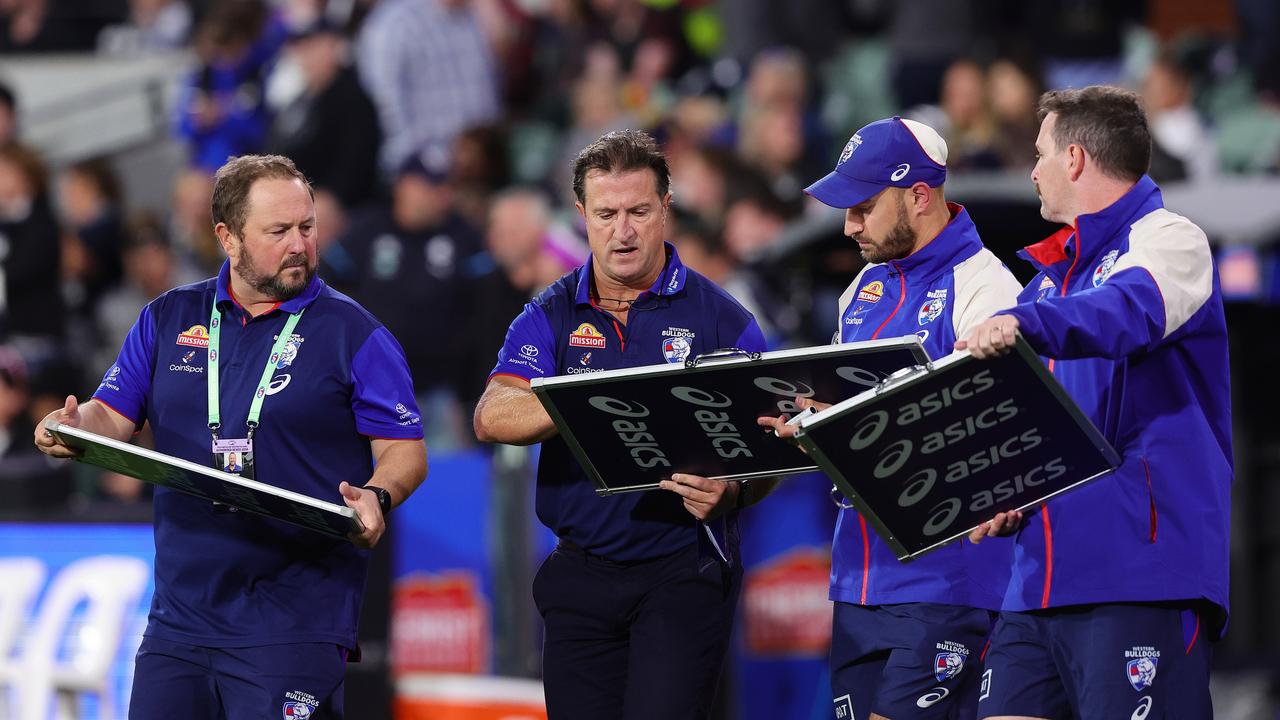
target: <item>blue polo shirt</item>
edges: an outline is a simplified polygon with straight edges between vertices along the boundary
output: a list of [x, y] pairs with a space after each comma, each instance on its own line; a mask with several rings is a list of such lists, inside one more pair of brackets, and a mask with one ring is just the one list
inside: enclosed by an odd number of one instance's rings
[[[586, 373], [666, 363], [682, 363], [691, 356], [731, 346], [756, 352], [766, 349], [763, 335], [753, 316], [720, 287], [684, 266], [672, 245], [666, 244], [668, 261], [655, 283], [634, 302], [625, 325], [592, 303], [589, 293], [592, 259], [539, 294], [512, 323], [492, 374], [508, 374], [530, 380], [536, 377]], [[698, 522], [684, 509], [680, 495], [664, 491], [632, 492], [603, 498], [559, 436], [543, 443], [538, 471], [536, 507], [539, 519], [559, 537], [597, 555], [621, 562], [635, 562], [670, 555], [698, 542]]]
[[[224, 438], [243, 437], [249, 406], [276, 337], [290, 314], [306, 309], [273, 375], [254, 439], [255, 477], [259, 481], [341, 505], [340, 481], [363, 485], [373, 472], [370, 438], [420, 439], [423, 431], [402, 349], [388, 331], [362, 307], [315, 277], [301, 295], [254, 318], [230, 294], [228, 262], [216, 278], [170, 290], [146, 306], [93, 397], [139, 425], [150, 423], [158, 451], [207, 466], [212, 463], [211, 434], [207, 426], [207, 326], [214, 301], [221, 311], [220, 403]], [[353, 649], [369, 554], [349, 543], [247, 512], [231, 512], [208, 501], [158, 486], [154, 498], [156, 561], [155, 589], [146, 635], [205, 647], [236, 647], [305, 642], [331, 642]]]

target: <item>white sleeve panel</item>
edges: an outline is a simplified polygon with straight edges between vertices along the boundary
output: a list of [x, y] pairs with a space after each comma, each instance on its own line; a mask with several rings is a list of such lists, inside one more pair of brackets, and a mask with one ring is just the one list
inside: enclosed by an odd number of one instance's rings
[[1188, 219], [1164, 209], [1157, 209], [1131, 225], [1128, 251], [1118, 259], [1112, 271], [1112, 276], [1126, 269], [1141, 268], [1151, 274], [1162, 297], [1165, 314], [1164, 338], [1176, 331], [1208, 301], [1213, 291], [1213, 261], [1207, 237], [1203, 231]]
[[957, 339], [966, 339], [974, 327], [998, 312], [1014, 306], [1022, 289], [1016, 278], [992, 252], [984, 248], [954, 268], [954, 309], [952, 314], [953, 328]]
[[835, 332], [833, 339], [833, 343], [838, 343], [842, 333], [843, 316], [852, 302], [858, 290], [861, 286], [862, 279], [870, 268], [875, 267], [875, 264], [866, 264], [852, 282], [846, 289], [839, 298]]

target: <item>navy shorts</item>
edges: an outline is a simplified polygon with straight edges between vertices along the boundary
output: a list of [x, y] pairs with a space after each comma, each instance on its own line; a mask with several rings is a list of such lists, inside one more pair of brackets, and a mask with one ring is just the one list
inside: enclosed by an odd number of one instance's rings
[[991, 627], [993, 613], [986, 610], [929, 603], [866, 606], [835, 602], [831, 654], [831, 682], [837, 720], [864, 720], [872, 712], [896, 720], [908, 717], [929, 720], [969, 720], [975, 717], [981, 654]]
[[549, 720], [704, 720], [710, 717], [722, 665], [729, 644], [743, 571], [718, 562], [700, 563], [697, 544], [666, 558], [623, 565], [563, 544], [543, 563], [533, 583], [533, 596], [545, 623], [543, 658], [544, 687]]
[[129, 715], [130, 720], [170, 720], [178, 716], [186, 720], [238, 720], [242, 718], [283, 718], [287, 720], [343, 720], [343, 687], [347, 650], [334, 644], [308, 643], [238, 648], [204, 648], [145, 636], [136, 657]]
[[1045, 611], [1002, 613], [993, 632], [982, 681], [979, 708], [982, 717], [1017, 715], [1055, 720], [1069, 718], [1121, 718], [1137, 720], [1212, 718], [1209, 684], [1210, 647], [1199, 614], [1185, 605], [1125, 603], [1079, 606]]

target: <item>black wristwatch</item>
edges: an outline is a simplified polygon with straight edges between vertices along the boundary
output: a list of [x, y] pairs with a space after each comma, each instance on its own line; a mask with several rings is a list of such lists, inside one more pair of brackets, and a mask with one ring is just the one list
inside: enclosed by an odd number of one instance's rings
[[364, 489], [371, 491], [377, 496], [378, 503], [384, 518], [388, 516], [392, 506], [392, 498], [390, 492], [382, 487], [374, 485], [365, 485]]

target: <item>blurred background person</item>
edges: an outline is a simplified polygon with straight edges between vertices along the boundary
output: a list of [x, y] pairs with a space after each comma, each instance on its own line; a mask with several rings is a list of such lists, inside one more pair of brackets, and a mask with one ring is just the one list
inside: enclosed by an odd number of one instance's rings
[[359, 71], [378, 111], [385, 140], [381, 152], [382, 169], [392, 173], [417, 153], [428, 152], [445, 160], [457, 136], [468, 127], [494, 122], [499, 116], [498, 75], [491, 46], [476, 17], [471, 0], [381, 0], [363, 23], [357, 45]]
[[100, 53], [111, 55], [134, 55], [146, 52], [183, 50], [189, 38], [193, 22], [192, 6], [182, 0], [128, 0], [129, 15], [126, 22], [105, 27], [97, 37], [97, 48]]
[[61, 256], [60, 231], [48, 198], [46, 170], [41, 159], [33, 150], [15, 143], [0, 147], [0, 265], [3, 305], [0, 309], [0, 338], [39, 345], [22, 351], [40, 356], [56, 353], [55, 345], [63, 339], [67, 320], [59, 283]]
[[1198, 110], [1192, 104], [1191, 78], [1173, 54], [1166, 52], [1158, 57], [1149, 68], [1142, 82], [1142, 101], [1149, 120], [1153, 144], [1151, 176], [1159, 182], [1185, 180], [1201, 183], [1210, 181], [1218, 175], [1218, 157], [1216, 141]]
[[118, 177], [105, 159], [97, 158], [74, 164], [63, 171], [58, 177], [58, 203], [63, 227], [61, 263], [64, 295], [72, 312], [78, 315], [88, 315], [101, 294], [121, 281], [123, 272], [122, 257], [125, 239], [122, 190]]
[[16, 140], [18, 133], [17, 113], [18, 113], [17, 99], [12, 88], [4, 82], [0, 82], [0, 147]]

